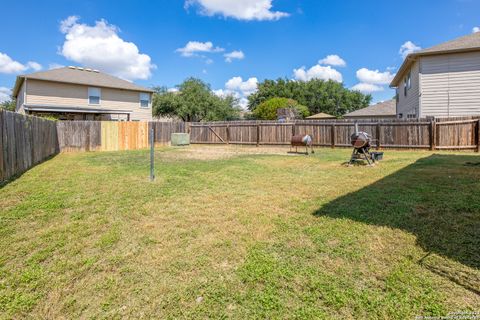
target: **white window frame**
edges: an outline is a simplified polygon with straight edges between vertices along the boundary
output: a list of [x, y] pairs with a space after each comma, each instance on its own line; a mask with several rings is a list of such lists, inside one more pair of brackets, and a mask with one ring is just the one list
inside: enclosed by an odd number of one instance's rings
[[[147, 109], [150, 107], [150, 95], [151, 94], [142, 92], [140, 93], [139, 94], [139, 98], [140, 108]], [[147, 101], [147, 106], [142, 106], [142, 101]], [[147, 99], [144, 98], [146, 97]]]
[[[88, 104], [91, 105], [100, 105], [101, 103], [101, 88], [95, 87], [88, 87]], [[90, 97], [98, 97], [98, 103], [92, 103], [90, 99]]]

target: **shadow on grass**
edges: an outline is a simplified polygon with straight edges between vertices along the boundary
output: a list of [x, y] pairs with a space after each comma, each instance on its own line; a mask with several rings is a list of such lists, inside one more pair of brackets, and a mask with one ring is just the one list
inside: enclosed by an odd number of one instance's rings
[[[417, 244], [430, 254], [434, 253], [442, 257], [448, 258], [474, 269], [474, 276], [463, 285], [469, 289], [479, 293], [480, 281], [479, 275], [480, 265], [480, 166], [471, 165], [480, 162], [480, 157], [471, 155], [433, 155], [422, 159], [360, 190], [336, 199], [313, 213], [318, 216], [322, 215], [338, 218], [346, 218], [368, 224], [402, 229], [415, 235], [417, 239]], [[441, 270], [430, 270], [443, 275]]]
[[5, 187], [9, 184], [18, 179], [23, 175], [30, 170], [43, 163], [52, 159], [58, 155], [61, 152], [57, 151], [55, 153], [49, 156], [37, 163], [31, 165], [31, 166], [24, 170], [20, 172], [13, 175], [7, 179], [5, 180], [0, 180], [0, 190]]

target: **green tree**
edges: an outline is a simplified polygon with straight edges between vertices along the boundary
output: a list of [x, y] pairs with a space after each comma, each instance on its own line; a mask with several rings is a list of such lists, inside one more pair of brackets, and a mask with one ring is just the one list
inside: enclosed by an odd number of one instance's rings
[[296, 109], [301, 117], [305, 117], [309, 115], [309, 111], [307, 107], [300, 104], [296, 101], [292, 99], [285, 98], [281, 98], [275, 97], [277, 98], [272, 98], [259, 104], [255, 109], [253, 113], [256, 119], [267, 120], [277, 120], [277, 110], [281, 108], [291, 108]]
[[178, 117], [184, 121], [190, 122], [205, 121], [232, 120], [238, 118], [240, 110], [238, 106], [238, 100], [231, 96], [220, 97], [214, 94], [208, 84], [199, 79], [193, 78], [188, 78], [181, 84], [175, 87], [179, 90], [172, 92], [163, 87], [154, 88], [155, 92], [153, 98], [153, 115], [157, 116]]
[[318, 79], [313, 79], [309, 81], [297, 81], [280, 78], [276, 80], [266, 80], [258, 84], [258, 91], [248, 97], [249, 103], [248, 108], [253, 111], [263, 102], [271, 98], [276, 97], [290, 98], [296, 100], [299, 104], [307, 106], [311, 114], [323, 112], [337, 116], [362, 108], [366, 107], [370, 104], [372, 97], [369, 95], [365, 95], [357, 91], [353, 91], [345, 88], [343, 84], [330, 80], [326, 81]]
[[10, 111], [15, 111], [16, 107], [16, 100], [12, 98], [12, 99], [5, 101], [1, 103], [0, 104], [0, 109], [4, 109]]

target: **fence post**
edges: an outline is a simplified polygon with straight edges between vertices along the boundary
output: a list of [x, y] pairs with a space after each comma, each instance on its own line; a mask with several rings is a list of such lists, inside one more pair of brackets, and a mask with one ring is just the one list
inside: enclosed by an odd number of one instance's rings
[[292, 137], [295, 136], [295, 122], [293, 122], [292, 127]]
[[335, 124], [333, 123], [331, 127], [331, 148], [335, 148], [335, 144], [336, 136], [335, 132], [336, 132], [335, 128]]
[[227, 124], [226, 129], [226, 141], [227, 145], [229, 144], [230, 140], [230, 129], [229, 124]]
[[376, 126], [376, 132], [377, 142], [376, 149], [379, 150], [381, 145], [380, 136], [381, 131], [380, 128], [380, 122], [378, 122]]
[[4, 166], [4, 150], [3, 141], [4, 137], [3, 128], [4, 124], [3, 120], [4, 116], [4, 112], [1, 108], [0, 110], [0, 182], [7, 179], [5, 178], [7, 178], [5, 173], [3, 172], [5, 171]]
[[477, 122], [477, 137], [476, 135], [477, 141], [477, 147], [476, 152], [480, 152], [480, 118]]
[[260, 125], [261, 124], [257, 123], [257, 142], [256, 146], [259, 147], [260, 141]]
[[435, 120], [432, 120], [430, 124], [430, 150], [432, 151], [436, 149], [436, 124]]

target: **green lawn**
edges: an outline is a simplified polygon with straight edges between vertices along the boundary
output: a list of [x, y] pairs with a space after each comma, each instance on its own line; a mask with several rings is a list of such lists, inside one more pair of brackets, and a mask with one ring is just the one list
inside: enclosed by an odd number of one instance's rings
[[[157, 148], [156, 182], [148, 182], [148, 151], [61, 154], [32, 169], [0, 189], [0, 318], [94, 318], [99, 319], [132, 318], [230, 318], [237, 319], [260, 318], [352, 318], [403, 319], [423, 315], [444, 315], [450, 312], [480, 311], [480, 165], [466, 164], [480, 162], [480, 156], [472, 153], [385, 152], [385, 160], [375, 167], [344, 167], [341, 163], [348, 159], [350, 150], [318, 149], [314, 156], [290, 156], [282, 149], [195, 146], [185, 149]], [[256, 150], [264, 154], [248, 154]]]

